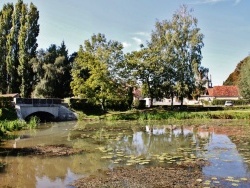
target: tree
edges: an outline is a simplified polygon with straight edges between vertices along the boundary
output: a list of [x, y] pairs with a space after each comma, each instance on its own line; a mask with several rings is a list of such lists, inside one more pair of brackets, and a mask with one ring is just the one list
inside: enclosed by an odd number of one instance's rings
[[18, 38], [21, 25], [21, 21], [22, 13], [23, 1], [21, 0], [17, 0], [19, 1], [15, 4], [15, 8], [14, 11], [12, 15], [12, 27], [10, 33], [7, 38], [7, 51], [8, 51], [6, 59], [7, 66], [8, 88], [8, 93], [19, 93], [20, 89], [19, 88], [21, 81], [20, 77], [18, 75], [18, 71], [17, 71], [19, 64], [19, 51]]
[[61, 46], [57, 47], [54, 43], [45, 51], [43, 50], [39, 50], [38, 54], [36, 59], [32, 59], [32, 66], [33, 70], [36, 74], [35, 81], [36, 79], [35, 89], [32, 95], [39, 97], [50, 97], [63, 98], [69, 96], [69, 84], [70, 79], [68, 74], [70, 73], [71, 69], [71, 65], [69, 59], [67, 50], [66, 45], [62, 42]]
[[195, 80], [196, 80], [195, 84], [196, 88], [195, 89], [192, 93], [193, 100], [194, 99], [196, 99], [202, 95], [203, 95], [206, 89], [206, 88], [211, 87], [209, 78], [208, 77], [209, 69], [204, 67], [200, 66], [197, 71], [196, 73], [196, 77]]
[[39, 33], [39, 24], [38, 26], [39, 13], [33, 3], [31, 3], [29, 8], [27, 4], [24, 4], [22, 0], [18, 0], [14, 8], [12, 4], [4, 5], [1, 18], [1, 25], [0, 29], [1, 41], [0, 40], [1, 45], [0, 49], [1, 57], [1, 69], [4, 73], [2, 75], [0, 79], [2, 82], [1, 87], [8, 88], [2, 91], [7, 93], [20, 92], [23, 97], [29, 97], [32, 90], [32, 80], [34, 76], [32, 72], [31, 65], [29, 61], [36, 56], [37, 42], [37, 37]]
[[[152, 32], [151, 42], [148, 44], [152, 47], [158, 48], [160, 52], [159, 61], [163, 61], [162, 65], [165, 73], [164, 76], [164, 80], [168, 83], [166, 89], [171, 90], [170, 95], [174, 91], [175, 94], [181, 98], [181, 104], [183, 104], [183, 98], [189, 96], [195, 89], [195, 83], [196, 81], [195, 76], [200, 73], [198, 72], [201, 62], [202, 57], [201, 52], [201, 48], [204, 46], [203, 41], [203, 35], [200, 30], [197, 26], [197, 19], [191, 15], [191, 10], [188, 10], [187, 6], [183, 5], [173, 16], [172, 21], [164, 20], [162, 22], [156, 21], [156, 30]], [[166, 94], [169, 94], [167, 91]]]
[[249, 100], [250, 98], [250, 57], [249, 55], [247, 59], [246, 57], [246, 60], [244, 64], [242, 65], [240, 73], [240, 77], [238, 85], [240, 92], [242, 97]]
[[223, 85], [227, 86], [231, 86], [238, 85], [239, 79], [240, 79], [240, 75], [243, 65], [245, 65], [248, 60], [249, 60], [249, 56], [247, 56], [247, 57], [240, 61], [237, 65], [235, 69], [228, 77], [223, 83]]
[[6, 4], [5, 6], [4, 4], [2, 11], [0, 11], [0, 93], [7, 93], [7, 89], [8, 85], [7, 80], [7, 68], [6, 59], [8, 52], [6, 47], [7, 43], [7, 37], [9, 34], [11, 30], [12, 24], [12, 16], [14, 9], [13, 4]]
[[163, 82], [162, 75], [164, 73], [164, 69], [163, 68], [162, 63], [159, 59], [159, 52], [156, 48], [152, 48], [148, 47], [149, 48], [143, 48], [139, 51], [135, 51], [131, 53], [126, 55], [126, 60], [124, 66], [128, 69], [127, 73], [129, 73], [132, 78], [131, 79], [131, 80], [135, 79], [142, 87], [143, 95], [146, 96], [150, 97], [151, 99], [156, 98], [161, 98], [162, 96], [162, 86]]
[[73, 66], [71, 87], [75, 96], [81, 96], [82, 98], [86, 98], [90, 101], [96, 104], [100, 104], [105, 111], [108, 101], [114, 101], [124, 99], [126, 87], [122, 84], [117, 73], [117, 67], [119, 63], [123, 60], [122, 44], [116, 41], [107, 41], [104, 35], [99, 33], [99, 34], [91, 36], [91, 40], [86, 40], [83, 46], [80, 47], [78, 54]]
[[32, 90], [32, 81], [34, 76], [31, 65], [29, 62], [32, 58], [35, 58], [36, 54], [36, 50], [38, 46], [37, 42], [37, 38], [39, 33], [39, 26], [38, 21], [39, 17], [39, 13], [33, 3], [30, 4], [30, 8], [29, 11], [27, 5], [23, 4], [22, 9], [21, 25], [18, 39], [19, 51], [19, 59], [18, 74], [21, 78], [21, 83], [20, 87], [21, 95], [24, 97], [30, 97]]

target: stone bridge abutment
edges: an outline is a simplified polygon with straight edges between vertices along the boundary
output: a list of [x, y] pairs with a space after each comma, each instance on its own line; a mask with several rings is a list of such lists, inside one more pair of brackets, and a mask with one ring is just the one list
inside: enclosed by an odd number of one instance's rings
[[44, 120], [46, 117], [51, 120], [52, 118], [56, 121], [61, 121], [76, 120], [77, 118], [75, 113], [74, 113], [62, 104], [60, 99], [45, 99], [25, 98], [15, 98], [14, 101], [18, 117], [25, 120], [29, 117], [33, 115], [39, 116], [43, 116]]

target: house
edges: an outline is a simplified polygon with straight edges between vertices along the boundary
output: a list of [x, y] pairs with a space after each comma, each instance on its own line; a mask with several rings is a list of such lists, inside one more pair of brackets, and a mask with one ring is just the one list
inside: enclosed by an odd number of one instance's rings
[[[152, 103], [154, 107], [155, 106], [170, 106], [172, 103], [172, 99], [164, 98], [160, 99], [156, 99], [154, 98]], [[174, 97], [173, 100], [173, 105], [181, 105], [180, 101], [176, 98], [178, 97]], [[146, 107], [151, 107], [151, 99], [149, 98], [144, 98], [145, 101], [146, 99]]]
[[199, 100], [213, 101], [214, 99], [221, 100], [239, 100], [241, 98], [238, 87], [236, 86], [215, 86], [211, 88], [207, 88], [207, 89], [204, 94], [200, 96]]

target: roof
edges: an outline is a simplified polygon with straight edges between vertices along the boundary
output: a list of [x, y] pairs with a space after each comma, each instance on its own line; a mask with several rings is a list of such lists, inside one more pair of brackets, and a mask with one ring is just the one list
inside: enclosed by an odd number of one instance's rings
[[136, 98], [140, 98], [142, 96], [141, 92], [142, 94], [141, 89], [138, 89], [134, 88], [133, 93], [134, 97]]
[[0, 97], [11, 97], [16, 98], [14, 97], [19, 97], [19, 93], [12, 93], [8, 94], [0, 94]]
[[209, 96], [216, 97], [240, 97], [239, 90], [237, 86], [214, 86], [213, 88], [209, 88], [207, 91]]

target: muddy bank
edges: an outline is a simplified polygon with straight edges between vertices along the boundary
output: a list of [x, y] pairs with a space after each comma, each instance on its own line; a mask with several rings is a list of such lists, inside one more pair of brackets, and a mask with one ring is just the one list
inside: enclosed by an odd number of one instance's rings
[[198, 180], [202, 178], [202, 173], [200, 168], [188, 168], [179, 166], [174, 168], [156, 167], [151, 167], [139, 169], [131, 168], [119, 168], [112, 170], [107, 171], [102, 173], [104, 175], [96, 177], [92, 176], [80, 179], [75, 182], [72, 186], [79, 188], [102, 188], [106, 187], [113, 188], [123, 187], [136, 188], [145, 188], [145, 187], [149, 188], [178, 187], [183, 187], [187, 188], [200, 187], [202, 186], [201, 182]]
[[0, 148], [0, 156], [26, 156], [30, 155], [47, 156], [65, 156], [82, 153], [83, 151], [82, 149], [78, 149], [74, 148], [64, 145], [48, 145], [46, 146], [39, 146], [23, 148]]

